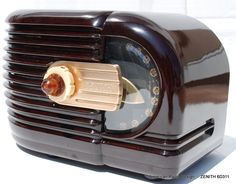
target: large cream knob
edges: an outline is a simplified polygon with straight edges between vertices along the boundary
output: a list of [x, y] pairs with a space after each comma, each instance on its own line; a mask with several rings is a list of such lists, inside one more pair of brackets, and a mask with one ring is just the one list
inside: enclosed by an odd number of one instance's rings
[[42, 89], [48, 96], [51, 100], [59, 104], [71, 106], [109, 111], [113, 111], [118, 110], [121, 104], [123, 92], [123, 87], [122, 78], [119, 66], [110, 64], [91, 63], [87, 63], [66, 61], [58, 61], [51, 65], [45, 74], [44, 79], [41, 85]]

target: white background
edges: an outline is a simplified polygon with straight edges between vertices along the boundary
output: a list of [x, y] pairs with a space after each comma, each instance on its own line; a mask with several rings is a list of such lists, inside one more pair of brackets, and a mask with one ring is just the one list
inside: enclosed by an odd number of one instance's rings
[[[186, 14], [195, 17], [204, 23], [213, 30], [222, 42], [228, 55], [230, 67], [230, 87], [227, 120], [224, 143], [221, 147], [203, 159], [185, 172], [182, 174], [198, 177], [190, 183], [223, 183], [232, 184], [236, 183], [236, 177], [235, 173], [236, 169], [236, 127], [235, 116], [236, 102], [235, 98], [236, 90], [236, 13], [236, 0], [142, 0], [29, 0], [20, 0], [16, 1], [10, 0], [0, 0], [0, 52], [1, 58], [4, 54], [3, 48], [7, 44], [3, 41], [6, 36], [5, 30], [8, 26], [4, 21], [7, 15], [13, 11], [19, 9], [65, 9], [88, 10], [114, 10], [131, 11], [162, 12]], [[55, 183], [59, 184], [72, 183], [123, 183], [127, 184], [132, 183], [138, 184], [151, 182], [145, 180], [139, 175], [114, 169], [103, 168], [97, 169], [91, 166], [84, 164], [77, 166], [70, 165], [47, 160], [32, 156], [23, 152], [17, 148], [11, 135], [11, 131], [8, 124], [3, 85], [4, 79], [0, 77], [1, 86], [0, 87], [0, 100], [1, 98], [0, 108], [0, 184], [11, 183], [15, 184], [18, 183], [30, 184]], [[205, 179], [197, 178], [203, 174], [214, 175], [221, 174], [225, 174], [229, 175], [230, 179]], [[190, 180], [183, 177], [178, 180], [170, 181], [162, 181], [159, 183], [176, 183], [182, 184], [189, 183]], [[1, 76], [4, 72], [1, 66], [0, 72]], [[5, 64], [2, 58], [1, 65]]]

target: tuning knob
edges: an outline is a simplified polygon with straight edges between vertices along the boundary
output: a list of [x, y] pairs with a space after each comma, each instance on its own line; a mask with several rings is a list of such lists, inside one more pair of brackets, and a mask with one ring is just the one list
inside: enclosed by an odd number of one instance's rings
[[44, 93], [53, 101], [59, 104], [100, 110], [113, 111], [118, 110], [121, 104], [123, 91], [123, 86], [121, 74], [120, 69], [118, 65], [107, 64], [93, 63], [72, 62], [68, 61], [58, 61], [51, 65], [44, 76], [43, 83], [42, 81], [41, 87]]

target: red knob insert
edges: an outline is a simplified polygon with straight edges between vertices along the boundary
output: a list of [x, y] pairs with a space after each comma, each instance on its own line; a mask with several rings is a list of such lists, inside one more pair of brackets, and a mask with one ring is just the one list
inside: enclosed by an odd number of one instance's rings
[[49, 75], [46, 79], [44, 79], [41, 85], [41, 88], [46, 95], [55, 96], [59, 96], [64, 92], [65, 88], [65, 84], [61, 76], [57, 74], [53, 74]]

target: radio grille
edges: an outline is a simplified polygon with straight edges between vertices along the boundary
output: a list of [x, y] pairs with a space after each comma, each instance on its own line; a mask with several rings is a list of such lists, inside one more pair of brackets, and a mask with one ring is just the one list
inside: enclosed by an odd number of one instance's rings
[[100, 140], [100, 136], [96, 132], [101, 131], [103, 118], [103, 114], [101, 111], [84, 109], [58, 105], [53, 102], [42, 92], [40, 84], [49, 65], [58, 60], [65, 60], [98, 62], [103, 58], [102, 54], [103, 42], [100, 33], [101, 29], [97, 27], [75, 26], [53, 25], [11, 24], [8, 31], [9, 35], [7, 39], [8, 45], [6, 48], [7, 54], [4, 59], [8, 62], [4, 67], [7, 72], [4, 76], [6, 80], [5, 85], [7, 89], [6, 95], [8, 99], [7, 104], [9, 108], [9, 119], [12, 124], [30, 129], [35, 128], [41, 128], [48, 132], [53, 131], [58, 132], [62, 135], [80, 136], [88, 139], [83, 140], [90, 141]]

